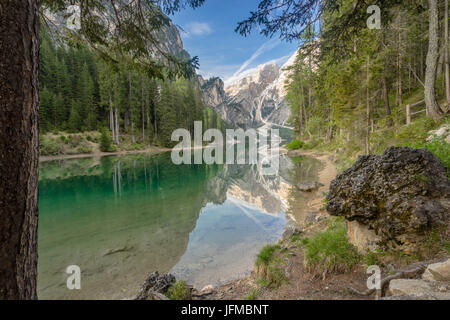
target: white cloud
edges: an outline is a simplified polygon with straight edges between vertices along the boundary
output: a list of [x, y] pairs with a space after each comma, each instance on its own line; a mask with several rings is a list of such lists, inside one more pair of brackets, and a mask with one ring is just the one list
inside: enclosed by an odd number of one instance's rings
[[187, 36], [196, 35], [194, 36], [208, 35], [212, 34], [214, 31], [212, 27], [208, 23], [204, 22], [191, 22], [186, 25]]
[[282, 57], [268, 61], [257, 66], [252, 68], [247, 69], [237, 74], [233, 74], [233, 75], [227, 78], [226, 78], [224, 82], [226, 87], [227, 87], [248, 76], [249, 76], [257, 71], [258, 71], [258, 69], [267, 64], [272, 64], [274, 63], [281, 67], [283, 67], [286, 62], [288, 61], [291, 56], [292, 55], [287, 55]]
[[281, 40], [277, 38], [273, 38], [266, 42], [262, 45], [254, 52], [250, 58], [246, 60], [232, 76], [226, 79], [225, 83], [228, 85], [234, 82], [239, 79], [241, 79], [247, 75], [251, 74], [252, 72], [256, 71], [256, 68], [248, 69], [251, 64], [255, 60], [261, 55], [266, 52], [271, 50], [276, 47], [281, 43]]
[[199, 70], [196, 72], [201, 75], [202, 75], [204, 79], [208, 79], [212, 77], [220, 77], [221, 79], [225, 79], [231, 76], [235, 70], [240, 66], [238, 65], [228, 64], [206, 63], [202, 63], [202, 61], [201, 60], [201, 65]]

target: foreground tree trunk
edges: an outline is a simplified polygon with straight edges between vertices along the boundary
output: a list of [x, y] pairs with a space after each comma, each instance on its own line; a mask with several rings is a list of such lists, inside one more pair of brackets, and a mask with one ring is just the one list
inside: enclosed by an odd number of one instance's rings
[[0, 299], [36, 299], [37, 257], [38, 193], [38, 117], [39, 93], [38, 80], [39, 58], [39, 0], [0, 0], [0, 170]]
[[425, 101], [428, 114], [436, 123], [442, 118], [442, 112], [437, 103], [435, 95], [436, 77], [439, 54], [439, 17], [437, 0], [428, 0], [429, 6], [429, 40], [428, 51], [426, 59], [425, 86]]

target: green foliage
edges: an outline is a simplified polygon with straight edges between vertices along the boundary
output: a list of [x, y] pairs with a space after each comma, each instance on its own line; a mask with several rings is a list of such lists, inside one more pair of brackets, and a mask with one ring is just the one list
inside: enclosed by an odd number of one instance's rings
[[93, 152], [93, 151], [92, 147], [81, 145], [77, 147], [77, 150], [76, 148], [78, 154], [88, 154]]
[[291, 150], [295, 150], [300, 149], [304, 146], [305, 143], [303, 141], [296, 139], [295, 139], [291, 141], [286, 147]]
[[70, 135], [66, 140], [70, 147], [74, 148], [75, 147], [76, 147], [82, 142], [83, 138], [78, 134], [72, 134], [74, 135]]
[[[149, 76], [145, 69], [140, 68], [122, 56], [115, 67], [98, 59], [93, 51], [82, 44], [75, 47], [67, 47], [54, 42], [45, 29], [41, 32], [40, 77], [41, 92], [40, 115], [41, 133], [66, 131], [73, 133], [96, 130], [110, 125], [116, 116], [119, 127], [120, 140], [126, 140], [123, 135], [134, 135], [137, 140], [132, 149], [143, 149], [145, 144], [154, 140], [162, 146], [174, 146], [170, 136], [176, 128], [186, 128], [193, 134], [194, 121], [202, 121], [204, 130], [219, 127], [224, 130], [223, 125], [215, 112], [203, 104], [202, 95], [195, 80], [178, 77], [176, 81], [167, 81], [157, 80]], [[88, 138], [88, 141], [99, 142], [98, 140]], [[145, 138], [141, 139], [143, 130]], [[131, 133], [131, 126], [135, 128]]]
[[190, 289], [187, 286], [186, 282], [182, 280], [178, 280], [180, 281], [176, 281], [168, 290], [167, 293], [167, 297], [172, 300], [189, 300], [191, 297]]
[[441, 137], [435, 137], [432, 141], [428, 142], [417, 142], [408, 144], [409, 147], [414, 148], [423, 148], [427, 149], [435, 155], [447, 169], [448, 174], [450, 174], [450, 144], [445, 142], [445, 140]]
[[366, 264], [366, 265], [370, 266], [375, 265], [380, 265], [381, 263], [380, 257], [379, 253], [367, 249], [366, 252], [366, 254], [364, 256], [364, 260]]
[[276, 288], [280, 286], [283, 282], [288, 281], [278, 265], [280, 260], [278, 256], [280, 253], [280, 245], [270, 245], [270, 244], [263, 247], [258, 254], [256, 260], [255, 265], [257, 269], [258, 281], [258, 285], [261, 287], [269, 287], [271, 286]]
[[450, 254], [450, 241], [443, 241], [442, 246], [442, 248], [448, 253], [446, 254]]
[[39, 143], [39, 149], [40, 155], [58, 155], [60, 152], [60, 146], [55, 140], [45, 137], [41, 137]]
[[314, 138], [304, 144], [304, 149], [313, 149], [317, 147], [321, 144], [323, 143], [323, 139], [318, 138]]
[[256, 289], [255, 289], [251, 291], [249, 295], [244, 299], [247, 300], [255, 300], [257, 296], [258, 295], [260, 294], [260, 290]]
[[108, 131], [109, 130], [103, 129], [101, 134], [100, 143], [100, 150], [103, 152], [111, 152], [112, 140]]
[[348, 241], [346, 234], [346, 227], [344, 222], [340, 221], [334, 221], [325, 231], [317, 233], [311, 238], [305, 242], [305, 261], [308, 269], [311, 273], [325, 277], [327, 273], [342, 273], [350, 271], [360, 260], [360, 256], [355, 246]]
[[285, 275], [281, 269], [275, 265], [268, 265], [264, 275], [257, 280], [257, 282], [260, 287], [264, 287], [266, 288], [271, 287], [276, 288], [280, 287], [283, 283], [287, 281], [287, 279]]
[[435, 125], [431, 119], [427, 117], [422, 117], [412, 122], [410, 125], [401, 127], [397, 135], [400, 142], [405, 141], [416, 141], [425, 140], [428, 135], [428, 131], [432, 130]]
[[258, 254], [255, 262], [257, 266], [263, 265], [268, 266], [272, 260], [274, 256], [274, 253], [281, 247], [278, 245], [270, 245], [270, 244], [263, 247]]

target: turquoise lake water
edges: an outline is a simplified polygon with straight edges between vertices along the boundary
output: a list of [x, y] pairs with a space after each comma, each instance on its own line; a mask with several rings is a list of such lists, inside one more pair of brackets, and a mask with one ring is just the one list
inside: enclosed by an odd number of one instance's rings
[[[321, 162], [311, 158], [293, 159], [280, 155], [280, 169], [277, 176], [262, 176], [258, 165], [173, 165], [169, 153], [155, 155], [117, 156], [48, 162], [41, 163], [39, 191], [39, 238], [38, 293], [40, 299], [120, 299], [134, 296], [147, 276], [154, 271], [169, 272], [199, 288], [208, 285], [219, 285], [243, 276], [251, 272], [256, 254], [265, 244], [275, 242], [280, 238], [289, 219], [286, 213], [290, 187], [301, 180], [315, 179]], [[65, 272], [68, 265], [78, 265], [81, 270], [81, 290], [68, 290], [66, 284], [68, 276]]]

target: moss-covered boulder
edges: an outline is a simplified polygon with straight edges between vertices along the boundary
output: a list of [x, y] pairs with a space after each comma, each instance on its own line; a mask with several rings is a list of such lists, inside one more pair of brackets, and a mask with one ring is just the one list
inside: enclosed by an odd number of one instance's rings
[[336, 216], [343, 216], [349, 221], [357, 221], [374, 232], [380, 238], [379, 245], [411, 253], [417, 251], [423, 243], [424, 238], [430, 233], [433, 228], [448, 228], [450, 220], [450, 182], [446, 174], [446, 170], [441, 163], [432, 153], [425, 149], [413, 149], [405, 147], [390, 147], [380, 156], [374, 155], [360, 156], [353, 166], [340, 174], [332, 181], [327, 199], [327, 210], [329, 214]]

